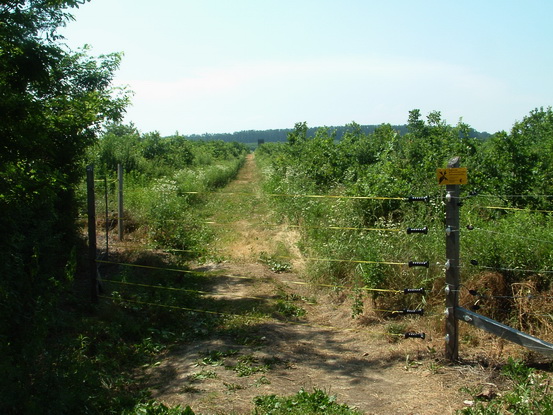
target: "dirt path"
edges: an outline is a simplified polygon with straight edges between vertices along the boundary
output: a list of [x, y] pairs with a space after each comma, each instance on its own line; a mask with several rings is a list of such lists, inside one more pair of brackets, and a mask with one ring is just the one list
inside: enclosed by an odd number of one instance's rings
[[[224, 298], [251, 297], [281, 309], [280, 318], [264, 319], [251, 316], [237, 319], [235, 325], [214, 337], [173, 349], [151, 370], [154, 398], [170, 404], [190, 405], [195, 412], [205, 414], [250, 414], [253, 407], [253, 400], [257, 395], [275, 394], [284, 396], [296, 394], [302, 388], [310, 392], [316, 387], [337, 396], [338, 402], [357, 408], [367, 414], [450, 414], [463, 407], [467, 395], [459, 391], [462, 386], [474, 387], [490, 381], [491, 372], [472, 366], [455, 367], [445, 365], [439, 360], [444, 341], [429, 335], [425, 340], [399, 339], [386, 335], [389, 323], [376, 318], [369, 310], [362, 319], [351, 319], [351, 301], [346, 294], [327, 291], [317, 291], [305, 285], [289, 283], [302, 281], [301, 260], [296, 244], [298, 235], [282, 226], [273, 226], [268, 203], [260, 194], [258, 173], [253, 158], [249, 157], [237, 179], [224, 190], [229, 198], [227, 209], [214, 213], [211, 221], [228, 226], [221, 227], [215, 244], [211, 248], [220, 252], [225, 262], [202, 265], [228, 276], [252, 277], [252, 279], [228, 278], [213, 288], [213, 294]], [[282, 253], [300, 258], [293, 262], [291, 273], [275, 273], [259, 259]], [[412, 323], [414, 329], [425, 329], [422, 319]], [[231, 198], [228, 193], [256, 195]]]

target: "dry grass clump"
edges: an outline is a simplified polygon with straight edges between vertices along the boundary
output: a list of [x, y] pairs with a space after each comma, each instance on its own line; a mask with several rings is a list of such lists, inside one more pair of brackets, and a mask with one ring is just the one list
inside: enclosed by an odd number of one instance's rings
[[516, 323], [515, 328], [527, 332], [544, 340], [549, 341], [553, 341], [553, 309], [551, 305], [551, 299], [553, 299], [553, 292], [551, 289], [547, 291], [538, 291], [536, 281], [528, 281], [511, 284], [511, 293], [513, 304], [513, 319]]

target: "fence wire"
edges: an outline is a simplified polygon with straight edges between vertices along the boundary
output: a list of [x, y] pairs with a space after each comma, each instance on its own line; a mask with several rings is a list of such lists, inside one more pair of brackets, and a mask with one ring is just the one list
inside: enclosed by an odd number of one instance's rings
[[[392, 200], [408, 202], [411, 197], [365, 196], [295, 194], [264, 193], [262, 196], [288, 198], [371, 200]], [[196, 274], [232, 278], [253, 280], [253, 277], [229, 275], [218, 275], [181, 268], [161, 267], [117, 262], [98, 259], [98, 263], [172, 272]], [[205, 291], [127, 282], [110, 279], [103, 279], [104, 282], [144, 288], [164, 290], [213, 296], [220, 296], [229, 297], [228, 294], [216, 294]], [[391, 232], [399, 233], [406, 230], [395, 228], [293, 225], [283, 224], [289, 228], [310, 229], [360, 231]], [[374, 261], [361, 259], [313, 258], [304, 258], [308, 261], [316, 261], [398, 266], [409, 266], [409, 262], [389, 261]], [[197, 313], [205, 313], [226, 316], [233, 316], [233, 314], [183, 307], [126, 299], [121, 301], [151, 306], [161, 307]], [[521, 208], [506, 206], [484, 205], [472, 205], [470, 209], [498, 210], [515, 212], [520, 211], [532, 213], [553, 213], [553, 210]], [[553, 240], [534, 238], [518, 234], [511, 234], [475, 227], [470, 229], [489, 234], [548, 244], [552, 244]], [[517, 199], [526, 198], [553, 198], [553, 195], [471, 195], [457, 198], [464, 200], [475, 198]], [[540, 270], [503, 267], [492, 267], [476, 265], [477, 268], [502, 272], [518, 272], [538, 274], [552, 274], [553, 270], [546, 269]], [[553, 296], [543, 296], [535, 295], [521, 296], [490, 295], [486, 296], [477, 294], [474, 298], [487, 299], [508, 299], [512, 300], [521, 299], [527, 300], [544, 299], [552, 299]], [[243, 192], [182, 192], [191, 195], [210, 195], [259, 197], [259, 194]], [[281, 280], [290, 284], [316, 286], [341, 290], [355, 288], [341, 285], [321, 284], [301, 281]], [[373, 292], [389, 293], [398, 294], [405, 291], [382, 288], [361, 287], [357, 289]], [[205, 220], [205, 224], [217, 226], [233, 226], [233, 223], [220, 223]], [[234, 298], [244, 298], [258, 300], [266, 300], [267, 298], [252, 296], [234, 296]], [[163, 249], [168, 252], [186, 252], [195, 253], [197, 250]], [[385, 312], [400, 315], [401, 311], [377, 309], [375, 311]], [[553, 318], [553, 314], [543, 313], [526, 314]], [[108, 204], [107, 195], [107, 182], [103, 179], [95, 181], [104, 183], [106, 190], [106, 213]], [[431, 198], [437, 200], [445, 200], [445, 195]], [[263, 226], [284, 226], [280, 224], [263, 224]], [[101, 296], [101, 298], [116, 301], [111, 297]], [[326, 326], [320, 326], [335, 330], [345, 330]], [[387, 335], [404, 336], [391, 333], [379, 333]], [[295, 322], [287, 322], [293, 324], [314, 325]], [[430, 229], [431, 232], [440, 232], [444, 230]], [[418, 198], [428, 202], [430, 197]], [[444, 263], [429, 265], [443, 267]], [[293, 258], [279, 256], [279, 258], [288, 259]], [[106, 234], [106, 245], [109, 238]], [[118, 180], [110, 180], [110, 184]], [[459, 229], [452, 232], [460, 232]]]
[[[162, 304], [121, 298], [117, 298], [101, 295], [98, 297], [104, 299], [114, 302], [118, 302], [143, 305], [147, 306], [171, 309], [172, 310], [215, 315], [223, 317], [243, 317], [243, 314], [238, 314], [208, 310]], [[407, 333], [403, 334], [369, 330], [362, 328], [350, 328], [338, 327], [327, 325], [323, 325], [306, 322], [302, 322], [291, 320], [278, 320], [277, 318], [276, 322], [300, 326], [329, 330], [335, 332], [362, 332], [375, 335], [397, 337], [407, 337]]]
[[[263, 193], [263, 196], [274, 197], [306, 198], [319, 199], [336, 199], [369, 200], [393, 200], [408, 201], [409, 199], [405, 197], [372, 196], [359, 196], [337, 195], [325, 195], [303, 194], [268, 193]], [[188, 192], [182, 192], [182, 194], [201, 195], [215, 195], [232, 196], [237, 195], [242, 196], [257, 197], [261, 196], [259, 194], [243, 192], [211, 192], [207, 191], [203, 192], [197, 192], [192, 191]]]
[[[254, 280], [257, 279], [254, 277], [233, 275], [217, 274], [204, 271], [196, 271], [187, 269], [166, 267], [160, 267], [112, 261], [98, 259], [95, 261], [101, 264], [113, 265], [163, 271], [199, 275], [212, 277]], [[356, 288], [343, 285], [317, 283], [311, 282], [287, 280], [284, 279], [280, 281], [291, 284], [309, 286], [329, 288], [342, 290]], [[387, 293], [404, 294], [409, 293], [408, 288], [401, 290], [381, 288], [363, 287], [357, 287], [359, 289], [365, 291]], [[194, 290], [186, 290], [174, 289], [178, 291], [187, 291], [194, 292]], [[422, 291], [422, 288], [420, 293], [425, 293], [428, 291]], [[128, 285], [132, 285], [129, 282]]]

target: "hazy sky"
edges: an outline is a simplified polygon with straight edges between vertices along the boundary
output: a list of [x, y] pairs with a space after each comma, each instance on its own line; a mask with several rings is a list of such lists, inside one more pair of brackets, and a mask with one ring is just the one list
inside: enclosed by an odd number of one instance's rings
[[405, 124], [411, 109], [418, 108], [425, 114], [438, 109], [449, 124], [456, 124], [460, 119], [480, 131], [506, 130], [536, 107], [553, 105], [553, 1], [548, 0], [256, 0], [93, 0], [74, 12], [76, 19], [62, 31], [71, 49], [90, 44], [94, 55], [124, 51], [123, 61], [115, 80], [116, 85], [127, 85], [135, 92], [125, 121], [134, 123], [142, 132], [159, 131], [162, 135], [215, 133], [254, 129], [292, 128], [296, 122], [306, 121], [309, 126], [339, 126], [354, 121], [360, 124]]

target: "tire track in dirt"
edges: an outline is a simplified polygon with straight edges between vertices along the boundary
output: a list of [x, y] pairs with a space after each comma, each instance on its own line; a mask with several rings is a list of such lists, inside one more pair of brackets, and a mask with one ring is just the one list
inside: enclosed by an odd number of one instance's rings
[[490, 373], [482, 369], [452, 367], [441, 364], [434, 351], [442, 348], [443, 342], [439, 339], [393, 341], [385, 335], [387, 325], [368, 309], [362, 319], [351, 319], [351, 300], [343, 293], [315, 290], [307, 286], [290, 284], [285, 281], [301, 281], [301, 272], [275, 273], [258, 261], [262, 253], [269, 255], [284, 247], [293, 255], [300, 256], [297, 247], [298, 233], [287, 230], [284, 226], [266, 226], [271, 223], [270, 212], [260, 192], [259, 175], [251, 155], [236, 179], [223, 191], [227, 193], [247, 193], [257, 195], [246, 202], [229, 199], [230, 216], [234, 221], [224, 230], [213, 248], [223, 253], [226, 261], [204, 265], [202, 269], [216, 271], [217, 275], [251, 277], [247, 279], [222, 278], [213, 288], [213, 294], [228, 299], [256, 297], [258, 309], [275, 307], [278, 302], [305, 310], [305, 315], [287, 321], [277, 313], [275, 318], [238, 318], [236, 327], [227, 327], [215, 336], [176, 348], [164, 355], [159, 364], [148, 370], [154, 397], [168, 404], [190, 405], [193, 410], [201, 414], [224, 413], [250, 414], [254, 397], [267, 394], [292, 395], [302, 388], [309, 391], [316, 387], [336, 395], [339, 402], [359, 409], [367, 414], [449, 414], [462, 407], [466, 396], [459, 392], [460, 387], [485, 383]]

